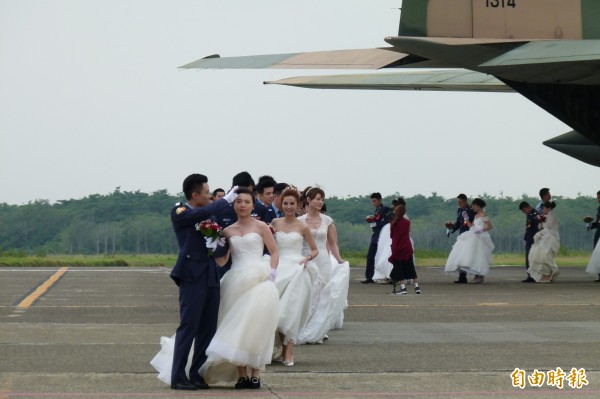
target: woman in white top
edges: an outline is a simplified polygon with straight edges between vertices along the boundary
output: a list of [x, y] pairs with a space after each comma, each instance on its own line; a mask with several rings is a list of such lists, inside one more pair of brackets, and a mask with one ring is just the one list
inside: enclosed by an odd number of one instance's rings
[[[318, 280], [315, 285], [309, 320], [300, 332], [297, 343], [321, 343], [329, 330], [341, 327], [343, 318], [343, 311], [347, 306], [347, 297], [349, 281], [349, 264], [342, 259], [340, 255], [337, 240], [337, 232], [332, 219], [328, 216], [321, 213], [324, 204], [325, 194], [323, 190], [317, 187], [309, 187], [303, 191], [307, 202], [306, 213], [297, 219], [307, 224], [317, 245], [318, 255], [314, 260], [318, 268]], [[303, 254], [308, 254], [309, 248], [305, 245]]]

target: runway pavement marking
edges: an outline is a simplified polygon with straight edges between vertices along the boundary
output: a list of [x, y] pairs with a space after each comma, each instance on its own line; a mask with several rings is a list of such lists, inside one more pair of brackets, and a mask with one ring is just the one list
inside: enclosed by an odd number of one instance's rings
[[29, 295], [18, 304], [17, 307], [19, 309], [27, 309], [46, 292], [70, 269], [67, 267], [62, 267], [47, 280], [36, 288], [36, 290]]

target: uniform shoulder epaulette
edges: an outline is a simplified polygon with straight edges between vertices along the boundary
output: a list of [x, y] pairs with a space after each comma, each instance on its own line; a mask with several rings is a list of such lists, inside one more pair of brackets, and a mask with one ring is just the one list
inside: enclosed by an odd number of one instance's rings
[[187, 210], [187, 207], [182, 204], [181, 202], [177, 202], [175, 205], [176, 209], [175, 211], [178, 215]]

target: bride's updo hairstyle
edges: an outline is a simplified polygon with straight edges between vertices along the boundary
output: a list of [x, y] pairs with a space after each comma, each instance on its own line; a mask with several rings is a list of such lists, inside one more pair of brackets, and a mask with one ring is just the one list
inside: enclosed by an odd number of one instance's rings
[[480, 198], [475, 198], [474, 200], [473, 198], [472, 204], [474, 204], [480, 207], [481, 208], [485, 208], [486, 204], [486, 202]]
[[301, 203], [300, 202], [300, 195], [297, 190], [291, 187], [288, 187], [283, 191], [281, 195], [282, 199], [286, 197], [292, 197], [296, 199], [297, 204]]
[[554, 209], [556, 207], [556, 203], [553, 201], [549, 202], [545, 202], [543, 205], [544, 208]]
[[246, 187], [239, 187], [236, 191], [236, 192], [238, 195], [243, 194], [247, 194], [251, 196], [252, 198], [253, 204], [255, 200], [254, 192], [248, 188]]
[[325, 193], [321, 188], [317, 187], [307, 186], [303, 192], [303, 197], [306, 198], [313, 200], [316, 196], [317, 194], [321, 194], [322, 199], [325, 199]]

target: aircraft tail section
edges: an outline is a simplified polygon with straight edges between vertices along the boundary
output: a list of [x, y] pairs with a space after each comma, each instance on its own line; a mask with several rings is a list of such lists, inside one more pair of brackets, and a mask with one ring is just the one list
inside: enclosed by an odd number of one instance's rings
[[559, 40], [600, 39], [600, 1], [596, 0], [418, 0], [403, 0], [399, 32], [399, 36], [438, 37], [520, 40]]

